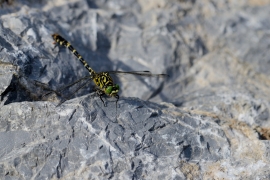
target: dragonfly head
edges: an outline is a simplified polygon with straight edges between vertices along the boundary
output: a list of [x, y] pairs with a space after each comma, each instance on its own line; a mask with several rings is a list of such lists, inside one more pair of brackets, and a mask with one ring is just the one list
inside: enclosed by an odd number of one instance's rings
[[108, 86], [105, 90], [105, 93], [110, 96], [116, 96], [118, 93], [120, 88], [118, 84], [116, 84]]

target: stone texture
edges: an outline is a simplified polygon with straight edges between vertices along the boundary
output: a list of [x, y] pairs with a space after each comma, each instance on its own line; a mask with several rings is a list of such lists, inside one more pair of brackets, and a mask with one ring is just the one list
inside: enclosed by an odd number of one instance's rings
[[[0, 92], [1, 96], [0, 113], [0, 179], [269, 179], [269, 151], [270, 147], [269, 112], [269, 49], [270, 5], [268, 1], [234, 1], [206, 0], [198, 1], [134, 0], [118, 1], [90, 0], [46, 1], [12, 0], [14, 1], [0, 1]], [[114, 77], [121, 87], [120, 99], [117, 107], [113, 98], [105, 98], [106, 108], [95, 94], [91, 84], [77, 93], [69, 100], [57, 106], [64, 98], [68, 97], [76, 88], [71, 88], [61, 92], [62, 98], [54, 91], [87, 75], [87, 71], [66, 48], [55, 46], [51, 37], [52, 33], [59, 33], [69, 41], [80, 53], [95, 71], [109, 71], [114, 70], [129, 71], [148, 70], [154, 73], [167, 73], [170, 78], [142, 78], [126, 76]]]

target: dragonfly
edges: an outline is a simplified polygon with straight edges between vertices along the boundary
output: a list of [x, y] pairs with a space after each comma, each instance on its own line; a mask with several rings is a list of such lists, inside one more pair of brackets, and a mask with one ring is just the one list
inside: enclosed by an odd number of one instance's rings
[[[66, 40], [61, 36], [59, 34], [55, 33], [56, 34], [52, 34], [52, 37], [55, 45], [65, 46], [67, 48], [72, 52], [88, 71], [90, 76], [86, 76], [56, 91], [56, 94], [58, 94], [67, 88], [68, 88], [84, 80], [88, 80], [88, 81], [75, 90], [69, 97], [64, 99], [68, 99], [72, 96], [79, 90], [84, 87], [88, 84], [89, 80], [93, 81], [95, 85], [95, 90], [97, 94], [102, 102], [105, 107], [106, 105], [102, 97], [105, 95], [116, 98], [116, 108], [119, 99], [119, 95], [118, 94], [120, 90], [120, 86], [117, 84], [115, 84], [111, 75], [114, 74], [124, 74], [122, 75], [129, 74], [139, 76], [155, 77], [159, 77], [163, 78], [169, 76], [166, 74], [153, 74], [149, 71], [130, 71], [132, 72], [119, 71], [96, 72], [95, 72], [84, 59], [72, 45]], [[62, 104], [65, 100], [61, 102], [58, 105]]]

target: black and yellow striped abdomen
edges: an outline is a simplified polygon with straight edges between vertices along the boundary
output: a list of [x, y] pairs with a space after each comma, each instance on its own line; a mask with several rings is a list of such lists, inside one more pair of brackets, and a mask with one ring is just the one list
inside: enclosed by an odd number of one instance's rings
[[56, 42], [63, 46], [65, 46], [77, 57], [88, 71], [89, 71], [90, 75], [94, 74], [95, 73], [94, 71], [87, 63], [83, 58], [78, 52], [76, 49], [74, 49], [72, 45], [62, 37], [61, 36], [57, 34], [53, 34], [52, 36], [55, 41]]

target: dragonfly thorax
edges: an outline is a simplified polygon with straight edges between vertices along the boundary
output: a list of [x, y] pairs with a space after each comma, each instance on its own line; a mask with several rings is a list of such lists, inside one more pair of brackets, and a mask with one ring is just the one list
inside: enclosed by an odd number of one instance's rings
[[112, 79], [108, 72], [103, 72], [99, 73], [96, 73], [92, 75], [92, 78], [96, 86], [104, 93], [110, 96], [117, 96], [118, 93], [120, 88], [118, 84], [114, 84]]

